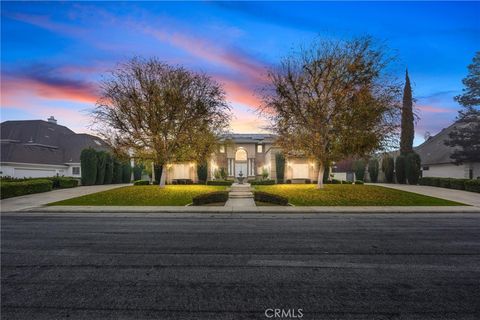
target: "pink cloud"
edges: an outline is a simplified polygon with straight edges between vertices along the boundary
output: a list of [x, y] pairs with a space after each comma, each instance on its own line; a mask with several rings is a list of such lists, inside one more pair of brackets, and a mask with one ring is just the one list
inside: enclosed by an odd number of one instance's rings
[[49, 16], [30, 15], [30, 14], [17, 13], [9, 16], [9, 17], [16, 20], [36, 26], [50, 31], [75, 36], [86, 35], [83, 29], [76, 27], [70, 26], [72, 25], [55, 22], [52, 21]]
[[456, 113], [456, 110], [450, 109], [451, 108], [446, 108], [438, 107], [430, 105], [422, 105], [415, 107], [423, 113]]

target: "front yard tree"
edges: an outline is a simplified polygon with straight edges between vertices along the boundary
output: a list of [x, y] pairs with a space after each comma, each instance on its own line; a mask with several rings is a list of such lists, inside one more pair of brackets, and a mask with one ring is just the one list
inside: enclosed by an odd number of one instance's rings
[[408, 74], [406, 70], [405, 81], [403, 96], [403, 101], [401, 119], [401, 129], [400, 146], [400, 150], [401, 154], [407, 154], [413, 152], [414, 128], [413, 102], [410, 80]]
[[283, 59], [279, 67], [273, 69], [269, 72], [270, 86], [266, 88], [262, 112], [271, 122], [271, 128], [278, 136], [278, 143], [285, 151], [287, 156], [302, 156], [310, 158], [318, 164], [318, 189], [323, 187], [324, 168], [331, 162], [354, 156], [362, 157], [381, 147], [388, 137], [392, 137], [396, 129], [399, 109], [399, 87], [391, 81], [385, 71], [391, 59], [387, 55], [385, 49], [374, 45], [371, 39], [367, 37], [346, 41], [320, 41], [310, 47]]
[[[121, 64], [103, 81], [101, 86], [102, 96], [93, 112], [99, 134], [108, 139], [115, 148], [134, 151], [136, 155], [150, 155], [154, 160], [156, 165], [164, 169], [168, 163], [196, 160], [201, 155], [208, 154], [204, 149], [214, 148], [211, 137], [222, 133], [228, 126], [230, 114], [222, 87], [206, 75], [192, 72], [180, 66], [171, 66], [153, 58], [147, 60], [135, 58], [125, 63]], [[161, 176], [156, 178], [162, 188], [165, 184], [166, 170], [161, 170]]]

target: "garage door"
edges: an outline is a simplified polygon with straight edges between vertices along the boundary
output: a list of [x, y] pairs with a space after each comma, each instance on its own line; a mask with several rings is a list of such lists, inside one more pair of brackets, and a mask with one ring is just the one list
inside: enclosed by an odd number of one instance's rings
[[292, 167], [292, 178], [295, 179], [307, 179], [309, 178], [308, 171], [308, 164], [293, 164]]
[[190, 169], [188, 164], [174, 164], [173, 167], [173, 179], [188, 179], [190, 178], [189, 169]]
[[32, 178], [47, 177], [51, 177], [56, 175], [56, 170], [34, 169], [15, 168], [14, 171], [14, 177], [17, 178]]

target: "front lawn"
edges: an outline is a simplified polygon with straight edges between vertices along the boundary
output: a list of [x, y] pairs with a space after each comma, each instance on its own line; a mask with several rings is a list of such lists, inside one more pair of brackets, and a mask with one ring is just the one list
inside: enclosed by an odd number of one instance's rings
[[288, 198], [289, 202], [296, 206], [444, 206], [465, 205], [456, 202], [393, 189], [378, 186], [366, 185], [345, 185], [327, 184], [323, 190], [316, 189], [316, 185], [310, 184], [278, 184], [280, 185], [260, 186], [255, 186], [255, 190], [276, 194]]
[[201, 194], [217, 191], [225, 190], [224, 186], [187, 185], [169, 185], [162, 189], [155, 185], [149, 185], [147, 186], [129, 186], [96, 193], [75, 198], [65, 200], [48, 204], [54, 206], [65, 205], [78, 206], [82, 205], [89, 206], [181, 206], [186, 205], [192, 202], [192, 198]]

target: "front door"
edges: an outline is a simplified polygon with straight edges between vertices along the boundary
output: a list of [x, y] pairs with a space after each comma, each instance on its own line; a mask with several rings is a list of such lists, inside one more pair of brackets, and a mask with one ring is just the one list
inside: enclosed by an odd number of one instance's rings
[[242, 172], [243, 176], [243, 177], [247, 177], [248, 172], [247, 171], [247, 163], [245, 162], [236, 162], [235, 165], [235, 177], [238, 177], [240, 172]]

